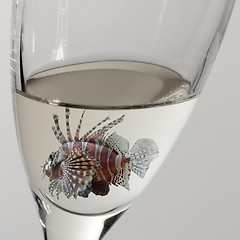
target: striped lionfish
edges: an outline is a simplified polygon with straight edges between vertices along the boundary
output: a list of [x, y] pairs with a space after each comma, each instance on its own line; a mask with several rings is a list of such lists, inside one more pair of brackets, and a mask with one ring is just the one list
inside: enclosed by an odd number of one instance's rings
[[109, 135], [109, 130], [124, 120], [124, 115], [111, 122], [105, 123], [111, 119], [108, 117], [101, 121], [80, 138], [79, 135], [85, 111], [82, 114], [76, 130], [74, 139], [72, 138], [69, 121], [70, 110], [66, 107], [66, 123], [67, 139], [63, 134], [60, 128], [59, 123], [58, 115], [53, 114], [53, 119], [55, 124], [52, 128], [54, 134], [61, 146], [56, 152], [52, 152], [49, 156], [43, 167], [43, 173], [49, 177], [49, 190], [52, 195], [55, 190], [58, 199], [61, 192], [68, 198], [80, 196], [86, 198], [91, 192], [97, 195], [104, 196], [108, 194], [109, 190], [109, 185], [121, 186], [129, 190], [129, 180], [132, 171], [141, 178], [144, 177], [152, 160], [158, 157], [158, 147], [153, 140], [144, 138], [137, 140], [133, 147], [129, 151], [129, 141], [120, 136], [115, 132]]

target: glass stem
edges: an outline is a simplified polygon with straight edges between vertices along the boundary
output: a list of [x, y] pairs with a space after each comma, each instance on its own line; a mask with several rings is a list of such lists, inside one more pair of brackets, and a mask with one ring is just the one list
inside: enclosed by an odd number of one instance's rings
[[36, 201], [41, 223], [43, 228], [44, 234], [44, 240], [99, 240], [103, 238], [107, 232], [111, 227], [127, 209], [128, 209], [129, 205], [118, 208], [103, 214], [95, 215], [84, 215], [71, 212], [65, 210], [56, 206], [51, 202], [42, 197], [40, 197], [34, 193], [35, 201]]

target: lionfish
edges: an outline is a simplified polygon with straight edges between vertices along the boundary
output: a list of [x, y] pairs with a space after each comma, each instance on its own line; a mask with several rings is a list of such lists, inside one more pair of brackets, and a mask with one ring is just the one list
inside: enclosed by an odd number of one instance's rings
[[124, 115], [112, 121], [107, 123], [110, 119], [109, 117], [105, 118], [81, 137], [79, 137], [85, 111], [81, 115], [76, 131], [74, 139], [71, 134], [69, 120], [70, 112], [69, 108], [65, 108], [66, 116], [66, 125], [67, 139], [60, 129], [58, 115], [53, 113], [53, 119], [55, 124], [52, 128], [54, 134], [61, 146], [56, 152], [52, 152], [49, 156], [43, 167], [44, 176], [48, 176], [50, 182], [49, 187], [49, 191], [53, 196], [54, 190], [58, 199], [61, 192], [68, 198], [81, 196], [87, 198], [91, 192], [97, 195], [104, 196], [109, 193], [109, 185], [121, 186], [130, 191], [129, 182], [130, 176], [132, 171], [143, 179], [151, 162], [158, 157], [158, 147], [153, 140], [145, 138], [137, 140], [133, 147], [129, 151], [129, 141], [119, 135], [115, 132], [109, 134], [109, 130], [113, 128], [124, 120]]

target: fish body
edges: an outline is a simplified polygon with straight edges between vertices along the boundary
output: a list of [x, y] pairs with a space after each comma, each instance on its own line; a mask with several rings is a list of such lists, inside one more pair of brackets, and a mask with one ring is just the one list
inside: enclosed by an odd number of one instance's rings
[[97, 170], [94, 176], [94, 181], [98, 181], [103, 180], [116, 185], [118, 184], [114, 181], [119, 171], [123, 169], [127, 169], [129, 165], [130, 159], [130, 158], [125, 156], [125, 154], [122, 154], [117, 152], [113, 149], [107, 146], [96, 144], [98, 143], [81, 142], [80, 141], [78, 145], [79, 149], [83, 149], [88, 153], [91, 158], [95, 158], [99, 164], [100, 166]]
[[[95, 129], [110, 118], [107, 118], [100, 122], [81, 138], [79, 138], [79, 132], [81, 125], [79, 123], [74, 139], [72, 138], [68, 121], [69, 117], [69, 110], [66, 108], [66, 112], [68, 140], [64, 137], [59, 127], [58, 120], [54, 114], [54, 119], [56, 128], [52, 127], [57, 140], [63, 145], [55, 152], [51, 153], [47, 161], [44, 166], [44, 172], [50, 179], [49, 190], [52, 195], [55, 190], [58, 198], [62, 191], [67, 198], [80, 196], [86, 198], [91, 192], [97, 195], [104, 196], [108, 194], [110, 189], [109, 185], [121, 186], [130, 191], [129, 183], [130, 177], [132, 171], [140, 177], [144, 177], [152, 160], [158, 156], [158, 147], [153, 140], [144, 138], [138, 140], [130, 150], [128, 140], [120, 136], [114, 131], [110, 136], [106, 137], [107, 132], [116, 125], [123, 121], [123, 116], [109, 123], [98, 130]], [[82, 122], [83, 114], [79, 122]]]

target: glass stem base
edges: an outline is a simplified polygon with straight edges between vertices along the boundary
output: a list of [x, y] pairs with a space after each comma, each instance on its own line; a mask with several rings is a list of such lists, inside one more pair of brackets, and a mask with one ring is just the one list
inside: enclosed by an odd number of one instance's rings
[[103, 214], [95, 215], [83, 215], [75, 213], [70, 212], [56, 206], [51, 202], [48, 201], [44, 198], [37, 195], [33, 192], [34, 196], [37, 206], [40, 218], [44, 233], [44, 240], [98, 240], [102, 239], [110, 228], [129, 207], [129, 205], [124, 206]]

